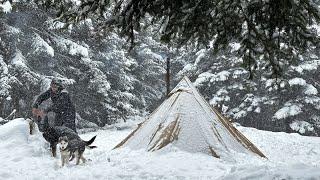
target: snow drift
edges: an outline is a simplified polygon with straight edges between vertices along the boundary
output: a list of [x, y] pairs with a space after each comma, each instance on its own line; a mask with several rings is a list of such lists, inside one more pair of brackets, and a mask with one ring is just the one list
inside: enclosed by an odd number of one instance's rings
[[296, 134], [279, 133], [258, 130], [253, 128], [247, 128], [239, 126], [237, 128], [259, 148], [264, 150], [265, 155], [270, 159], [266, 160], [253, 155], [252, 157], [238, 155], [234, 161], [226, 161], [201, 153], [190, 153], [183, 151], [171, 146], [170, 151], [164, 150], [157, 151], [150, 153], [144, 150], [132, 150], [128, 148], [124, 148], [117, 150], [111, 150], [114, 146], [130, 133], [132, 128], [119, 131], [111, 127], [107, 129], [79, 135], [86, 140], [97, 134], [97, 138], [94, 143], [99, 147], [85, 153], [85, 157], [92, 160], [85, 164], [76, 166], [72, 162], [69, 167], [59, 168], [60, 158], [54, 158], [50, 156], [50, 151], [46, 143], [43, 139], [41, 133], [36, 133], [33, 135], [29, 135], [28, 122], [23, 119], [16, 119], [0, 127], [0, 159], [2, 166], [0, 169], [0, 179], [40, 179], [68, 179], [124, 179], [128, 180], [147, 179], [224, 179], [228, 180], [247, 179], [261, 179], [265, 180], [274, 179], [320, 179], [320, 138], [316, 137], [307, 137]]

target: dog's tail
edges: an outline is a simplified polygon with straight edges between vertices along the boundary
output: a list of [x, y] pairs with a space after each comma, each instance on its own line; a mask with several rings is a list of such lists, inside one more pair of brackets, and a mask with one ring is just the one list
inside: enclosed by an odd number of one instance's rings
[[97, 148], [97, 146], [86, 146], [86, 148], [91, 149]]
[[[91, 145], [94, 141], [96, 137], [95, 135], [94, 137], [89, 140], [90, 141], [85, 141], [87, 147], [91, 147], [88, 145]], [[93, 147], [93, 146], [92, 145], [92, 147]]]

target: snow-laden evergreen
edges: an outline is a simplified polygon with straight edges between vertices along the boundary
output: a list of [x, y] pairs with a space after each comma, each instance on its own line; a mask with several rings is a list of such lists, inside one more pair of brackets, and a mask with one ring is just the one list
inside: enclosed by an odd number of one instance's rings
[[0, 20], [1, 25], [0, 32], [0, 80], [1, 84], [0, 97], [0, 115], [5, 117], [11, 113], [13, 109], [17, 109], [17, 116], [31, 117], [31, 106], [35, 96], [49, 87], [50, 78], [57, 77], [62, 80], [67, 89], [70, 93], [76, 107], [79, 127], [87, 126], [85, 121], [90, 121], [102, 126], [120, 117], [124, 119], [128, 116], [142, 114], [156, 101], [162, 97], [164, 93], [163, 81], [164, 65], [167, 48], [155, 41], [147, 35], [140, 37], [141, 44], [129, 52], [127, 42], [114, 33], [108, 33], [105, 38], [97, 39], [92, 36], [92, 25], [89, 21], [63, 32], [59, 23], [53, 22], [50, 13], [45, 12], [31, 3], [18, 2], [13, 5], [15, 10], [8, 13], [1, 13]]
[[207, 49], [188, 51], [184, 51], [178, 59], [186, 59], [184, 67], [178, 74], [177, 79], [187, 75], [193, 80], [195, 85], [210, 103], [211, 105], [216, 107], [233, 120], [245, 126], [249, 126], [267, 130], [276, 131], [298, 132], [307, 135], [319, 135], [320, 131], [320, 120], [318, 115], [320, 111], [320, 97], [318, 92], [320, 87], [318, 81], [319, 61], [316, 55], [317, 51], [311, 51], [300, 58], [306, 58], [296, 62], [295, 65], [289, 67], [285, 75], [281, 78], [271, 78], [260, 69], [257, 69], [256, 77], [249, 79], [249, 72], [241, 67], [243, 59], [237, 57], [234, 51], [237, 47], [233, 43], [226, 49], [226, 53], [213, 55], [212, 50]]

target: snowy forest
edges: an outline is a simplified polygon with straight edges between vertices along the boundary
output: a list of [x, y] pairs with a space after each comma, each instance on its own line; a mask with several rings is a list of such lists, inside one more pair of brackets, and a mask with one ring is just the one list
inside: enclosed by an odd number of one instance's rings
[[[279, 62], [284, 67], [280, 76], [272, 76], [268, 71], [267, 62], [262, 59], [267, 57], [260, 53], [253, 58], [260, 58], [251, 64], [248, 70], [248, 56], [239, 54], [243, 47], [238, 41], [231, 41], [223, 46], [223, 50], [216, 53], [212, 40], [208, 45], [189, 43], [181, 47], [180, 40], [169, 43], [162, 43], [163, 37], [158, 34], [163, 25], [161, 21], [142, 28], [140, 32], [135, 32], [133, 45], [131, 39], [114, 31], [101, 31], [90, 18], [71, 24], [57, 20], [55, 10], [47, 7], [40, 1], [16, 1], [12, 3], [5, 1], [1, 4], [0, 19], [1, 27], [0, 39], [0, 83], [0, 117], [6, 117], [16, 108], [16, 117], [31, 117], [31, 106], [36, 96], [47, 89], [50, 81], [54, 77], [60, 78], [69, 91], [76, 106], [78, 127], [99, 126], [115, 123], [117, 119], [125, 119], [131, 116], [142, 116], [151, 112], [166, 97], [166, 86], [165, 77], [166, 59], [169, 58], [171, 63], [171, 87], [175, 86], [178, 81], [184, 76], [188, 76], [210, 104], [218, 109], [233, 121], [245, 126], [253, 127], [264, 130], [294, 132], [306, 135], [319, 135], [320, 131], [320, 98], [318, 92], [320, 86], [318, 81], [319, 51], [317, 46], [311, 45], [305, 52], [298, 54], [288, 62]], [[309, 27], [316, 33], [319, 29], [317, 23]], [[148, 15], [144, 21], [151, 21]]]
[[59, 179], [166, 180], [290, 180], [320, 180], [320, 32], [320, 0], [177, 0], [173, 1], [155, 0], [0, 0], [0, 160], [2, 164], [0, 171], [0, 179], [17, 180]]

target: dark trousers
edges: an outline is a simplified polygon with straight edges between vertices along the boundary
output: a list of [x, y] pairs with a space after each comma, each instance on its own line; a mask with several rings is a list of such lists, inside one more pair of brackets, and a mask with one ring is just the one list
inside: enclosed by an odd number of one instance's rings
[[60, 113], [56, 113], [55, 120], [55, 121], [54, 125], [57, 126], [65, 126], [71, 129], [75, 132], [77, 132], [76, 129], [75, 119], [76, 115], [75, 117], [75, 112], [62, 112]]

